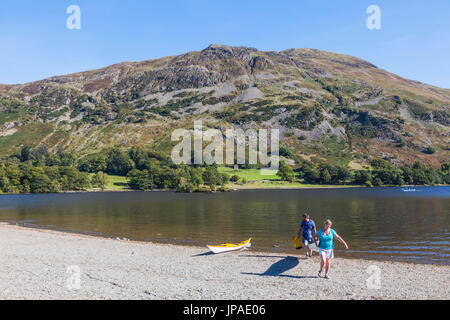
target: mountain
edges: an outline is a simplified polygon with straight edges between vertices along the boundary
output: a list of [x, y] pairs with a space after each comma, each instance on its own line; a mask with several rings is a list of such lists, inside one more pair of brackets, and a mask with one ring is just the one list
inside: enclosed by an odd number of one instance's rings
[[67, 75], [19, 85], [0, 85], [0, 155], [8, 155], [22, 146], [35, 146], [45, 143], [49, 149], [54, 150], [59, 147], [83, 155], [97, 152], [113, 146], [149, 146], [169, 153], [171, 145], [170, 138], [173, 129], [181, 127], [191, 128], [195, 119], [202, 119], [205, 125], [216, 128], [280, 128], [282, 144], [291, 150], [294, 158], [343, 164], [356, 168], [363, 166], [376, 157], [383, 157], [396, 164], [411, 163], [417, 160], [437, 167], [450, 158], [450, 90], [402, 78], [356, 57], [311, 49], [290, 49], [279, 52], [261, 51], [253, 48], [212, 45], [203, 50], [170, 57], [140, 62], [126, 62], [95, 70]]

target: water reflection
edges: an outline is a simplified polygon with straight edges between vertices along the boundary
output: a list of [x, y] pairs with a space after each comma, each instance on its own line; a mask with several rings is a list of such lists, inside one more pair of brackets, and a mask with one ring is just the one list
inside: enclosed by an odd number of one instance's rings
[[344, 251], [337, 245], [337, 255], [349, 257], [365, 257], [378, 259], [450, 264], [449, 257], [450, 234], [449, 229], [450, 187], [417, 188], [418, 192], [402, 192], [400, 188], [364, 189], [243, 191], [232, 193], [206, 194], [179, 194], [170, 192], [134, 193], [101, 193], [34, 195], [0, 195], [0, 219], [4, 221], [15, 221], [49, 228], [136, 240], [170, 242], [192, 245], [203, 245], [216, 242], [239, 241], [253, 237], [253, 247], [259, 250], [289, 253], [298, 252], [293, 250], [291, 241], [304, 212], [309, 212], [319, 227], [325, 219], [332, 219], [333, 227], [350, 245], [350, 251]]

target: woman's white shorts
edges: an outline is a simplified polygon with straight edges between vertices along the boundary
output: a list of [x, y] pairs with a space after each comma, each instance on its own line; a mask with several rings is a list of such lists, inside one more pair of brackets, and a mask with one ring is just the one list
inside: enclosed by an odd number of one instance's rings
[[334, 257], [334, 253], [333, 249], [328, 249], [330, 250], [324, 249], [320, 249], [319, 247], [319, 255], [322, 256], [327, 259], [333, 259]]

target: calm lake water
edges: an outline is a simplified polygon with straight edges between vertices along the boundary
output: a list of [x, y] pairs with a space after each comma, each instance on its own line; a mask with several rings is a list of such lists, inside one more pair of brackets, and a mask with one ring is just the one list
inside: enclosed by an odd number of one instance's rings
[[333, 227], [349, 244], [351, 250], [345, 251], [340, 243], [335, 244], [337, 256], [357, 258], [365, 258], [423, 263], [450, 264], [450, 187], [420, 187], [414, 192], [403, 192], [401, 188], [293, 190], [253, 190], [212, 194], [184, 194], [169, 192], [79, 193], [69, 194], [21, 195], [0, 195], [0, 220], [29, 226], [111, 237], [117, 237], [138, 240], [201, 246], [224, 242], [238, 242], [252, 237], [254, 250], [290, 253], [304, 253], [293, 249], [292, 237], [296, 234], [303, 213], [308, 211], [319, 227], [327, 217], [333, 221]]

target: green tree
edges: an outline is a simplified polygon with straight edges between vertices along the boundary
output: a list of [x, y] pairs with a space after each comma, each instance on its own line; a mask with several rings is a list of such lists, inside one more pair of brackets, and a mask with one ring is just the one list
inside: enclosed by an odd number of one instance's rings
[[441, 171], [442, 179], [443, 183], [448, 184], [450, 184], [450, 162], [446, 162], [441, 165]]
[[229, 182], [231, 178], [228, 174], [224, 173], [222, 174], [220, 174], [219, 181], [221, 186], [224, 186], [229, 183]]
[[34, 169], [33, 167], [31, 174], [31, 178], [29, 181], [30, 191], [33, 193], [47, 193], [52, 192], [54, 191], [52, 183], [48, 176], [44, 172], [43, 168], [39, 167], [35, 167]]
[[132, 169], [127, 175], [128, 182], [128, 186], [132, 189], [137, 190], [142, 190], [144, 191], [152, 189], [153, 186], [150, 177], [149, 173], [146, 169], [142, 171], [137, 169]]
[[80, 172], [76, 169], [72, 167], [60, 167], [61, 181], [61, 189], [65, 191], [75, 190], [76, 191], [80, 191], [87, 190], [90, 184], [91, 180], [89, 174], [85, 172]]
[[419, 162], [415, 162], [412, 167], [414, 184], [417, 185], [426, 185], [430, 183], [430, 181], [426, 173], [426, 166]]
[[390, 162], [383, 159], [376, 159], [371, 162], [373, 169], [373, 175], [375, 179], [379, 179], [383, 185], [404, 185], [404, 177], [403, 179], [404, 172], [399, 168], [390, 163]]
[[23, 162], [30, 160], [31, 160], [31, 158], [32, 148], [29, 146], [24, 146], [21, 148], [20, 157], [20, 161]]
[[205, 185], [209, 186], [212, 191], [215, 191], [217, 185], [221, 184], [220, 174], [219, 173], [216, 167], [212, 166], [207, 166], [204, 171], [202, 176]]
[[203, 172], [202, 168], [199, 167], [199, 168], [189, 166], [190, 170], [190, 181], [197, 189], [204, 183], [203, 178]]
[[115, 148], [108, 152], [106, 161], [107, 165], [107, 173], [117, 175], [124, 176], [133, 168], [134, 164], [130, 158], [128, 153]]
[[346, 167], [338, 166], [336, 168], [336, 173], [334, 179], [334, 183], [337, 184], [345, 184], [347, 180], [351, 178], [351, 176], [350, 172]]
[[4, 170], [9, 183], [8, 186], [8, 192], [19, 192], [20, 186], [21, 188], [22, 178], [22, 173], [17, 165], [11, 165], [13, 164], [6, 166]]
[[3, 165], [3, 167], [0, 167], [0, 191], [1, 189], [2, 193], [10, 191], [9, 190], [10, 186], [9, 180], [6, 174], [6, 172]]
[[328, 169], [325, 168], [325, 169], [321, 171], [321, 173], [320, 178], [322, 183], [325, 184], [330, 184], [331, 180], [331, 176], [328, 170]]
[[294, 182], [296, 178], [295, 172], [294, 172], [292, 168], [283, 161], [280, 161], [279, 165], [279, 169], [276, 175], [280, 177], [282, 181]]
[[312, 162], [308, 161], [304, 161], [301, 165], [298, 170], [299, 177], [304, 179], [304, 182], [312, 184], [317, 183], [320, 181], [320, 171]]
[[100, 171], [98, 172], [92, 176], [91, 181], [91, 185], [94, 187], [100, 188], [103, 192], [104, 191], [109, 182], [109, 178], [108, 175]]
[[404, 184], [410, 185], [414, 183], [414, 175], [413, 170], [410, 165], [405, 165], [401, 167]]
[[428, 146], [430, 147], [426, 147], [423, 151], [424, 153], [429, 154], [434, 154], [436, 153], [436, 149], [432, 146]]
[[372, 180], [373, 180], [371, 172], [366, 170], [359, 170], [355, 172], [354, 177], [354, 183], [358, 185], [362, 185], [371, 186], [372, 184]]
[[32, 150], [32, 154], [34, 159], [36, 163], [41, 164], [45, 164], [47, 157], [48, 159], [49, 153], [48, 148], [46, 144], [44, 143], [42, 143], [36, 148]]
[[107, 168], [107, 165], [106, 156], [102, 154], [94, 154], [96, 155], [91, 155], [87, 156], [79, 161], [78, 168], [79, 170], [84, 172], [95, 173], [100, 171], [104, 172]]
[[449, 173], [450, 171], [450, 162], [446, 162], [442, 164], [441, 167], [441, 171], [444, 173]]
[[238, 175], [233, 175], [230, 180], [231, 181], [236, 183], [237, 182], [241, 179], [240, 178]]
[[383, 186], [383, 183], [380, 178], [376, 177], [373, 184], [374, 186], [379, 187]]
[[280, 146], [279, 151], [279, 155], [287, 158], [292, 158], [293, 154], [292, 153], [289, 149], [288, 147], [281, 145]]

